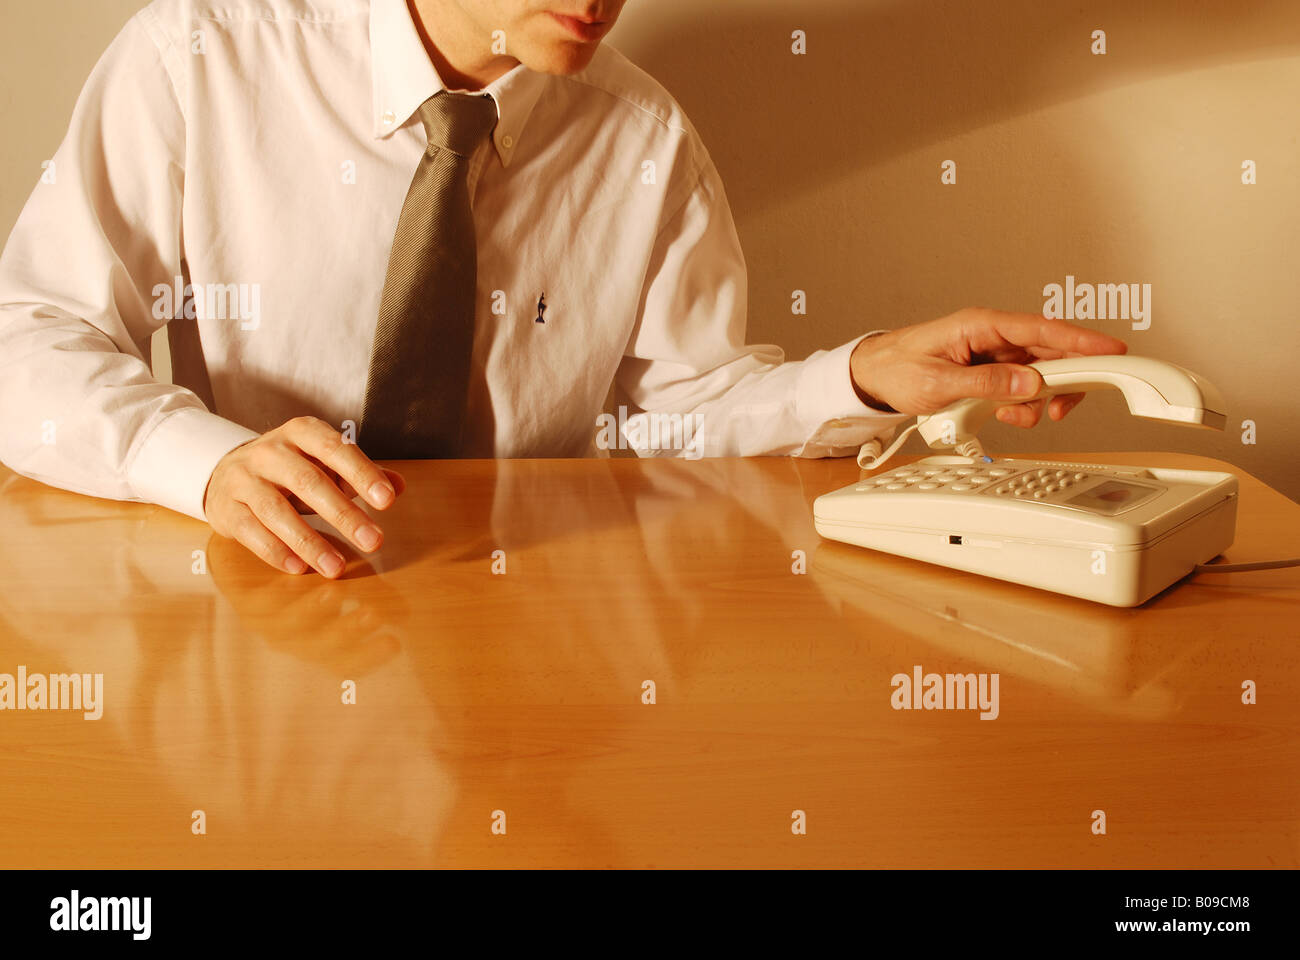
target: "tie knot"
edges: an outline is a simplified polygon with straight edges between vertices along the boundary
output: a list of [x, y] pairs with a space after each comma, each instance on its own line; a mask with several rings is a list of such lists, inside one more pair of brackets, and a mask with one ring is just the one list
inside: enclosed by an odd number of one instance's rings
[[465, 157], [469, 157], [492, 129], [497, 119], [496, 103], [490, 94], [461, 94], [442, 91], [432, 96], [420, 106], [419, 113], [424, 124], [429, 144]]

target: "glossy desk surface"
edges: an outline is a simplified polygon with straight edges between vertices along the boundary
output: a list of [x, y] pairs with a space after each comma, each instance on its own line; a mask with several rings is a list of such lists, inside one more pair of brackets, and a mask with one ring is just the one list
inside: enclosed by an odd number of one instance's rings
[[[344, 580], [284, 576], [197, 521], [152, 506], [97, 500], [44, 487], [0, 468], [0, 673], [103, 673], [103, 718], [64, 711], [0, 711], [0, 866], [871, 866], [1294, 867], [1300, 864], [1300, 573], [1296, 569], [1197, 577], [1132, 610], [1115, 609], [820, 540], [811, 526], [811, 500], [861, 476], [853, 460], [748, 459], [403, 462], [409, 490], [381, 519], [387, 543], [374, 557], [352, 557]], [[892, 710], [890, 677], [917, 666], [939, 673], [999, 673], [1000, 716], [984, 722], [973, 711]], [[1227, 559], [1274, 559], [1300, 553], [1300, 506], [1236, 469], [1241, 480], [1238, 537]], [[1207, 458], [1145, 453], [1062, 458], [1233, 470]], [[1241, 704], [1242, 681], [1257, 683], [1258, 704]], [[807, 553], [807, 574], [793, 574], [794, 550]], [[792, 833], [793, 811], [805, 811], [806, 835]], [[1091, 832], [1096, 809], [1107, 815], [1105, 836]], [[191, 832], [194, 810], [205, 812], [206, 834]], [[356, 682], [356, 704], [341, 702], [344, 682]], [[656, 684], [656, 703], [641, 703], [645, 680]], [[493, 833], [494, 811], [504, 811], [506, 834]]]

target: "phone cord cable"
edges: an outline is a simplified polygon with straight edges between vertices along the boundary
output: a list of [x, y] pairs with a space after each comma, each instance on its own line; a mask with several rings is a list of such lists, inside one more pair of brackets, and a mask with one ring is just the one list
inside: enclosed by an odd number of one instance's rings
[[1199, 564], [1194, 567], [1193, 572], [1198, 573], [1230, 573], [1283, 568], [1300, 566], [1300, 558], [1295, 559], [1237, 563], [1211, 563]]
[[913, 423], [898, 436], [887, 450], [881, 453], [881, 441], [877, 438], [873, 438], [862, 445], [857, 457], [858, 465], [863, 469], [870, 470], [881, 466], [893, 456], [911, 433], [918, 429], [919, 424]]

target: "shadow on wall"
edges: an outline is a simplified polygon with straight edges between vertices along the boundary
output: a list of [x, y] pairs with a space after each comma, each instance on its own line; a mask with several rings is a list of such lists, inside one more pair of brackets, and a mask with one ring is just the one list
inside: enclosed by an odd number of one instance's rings
[[[1226, 63], [1273, 58], [1300, 51], [1300, 6], [1293, 0], [1234, 3], [1223, 0], [1098, 0], [1078, 5], [1026, 0], [998, 0], [997, 4], [952, 0], [828, 0], [816, 3], [680, 5], [674, 20], [667, 5], [630, 2], [611, 42], [673, 92], [703, 136], [733, 199], [738, 224], [762, 211], [768, 203], [931, 144], [1078, 97], [1167, 74]], [[1093, 70], [1088, 38], [1096, 28], [1107, 32], [1107, 72]], [[798, 28], [807, 34], [808, 55], [791, 54], [791, 33]], [[801, 68], [810, 75], [807, 83], [791, 82]], [[791, 64], [777, 70], [773, 64], [786, 56]]]
[[[1300, 97], [1300, 4], [1292, 0], [1095, 0], [1074, 4], [1021, 0], [975, 3], [964, 0], [763, 0], [711, 5], [630, 2], [611, 42], [672, 92], [696, 125], [722, 176], [750, 269], [748, 341], [781, 344], [792, 360], [870, 329], [918, 323], [974, 303], [1037, 312], [1043, 286], [1071, 274], [1090, 280], [1151, 283], [1157, 305], [1151, 329], [1136, 333], [1127, 317], [1080, 322], [1129, 341], [1131, 352], [1165, 358], [1207, 375], [1228, 397], [1231, 422], [1226, 432], [1176, 430], [1126, 416], [1117, 395], [1098, 396], [1065, 422], [1025, 431], [993, 424], [985, 438], [1001, 453], [1052, 450], [1182, 450], [1235, 462], [1295, 498], [1300, 492], [1291, 462], [1300, 427], [1286, 366], [1300, 344], [1292, 277], [1300, 228], [1297, 207], [1295, 98]], [[963, 189], [938, 189], [940, 161], [960, 157]], [[1268, 172], [1257, 187], [1241, 187], [1239, 163], [1254, 156]], [[1259, 445], [1243, 446], [1240, 426], [1246, 417], [1262, 425]], [[793, 288], [808, 290], [808, 314], [791, 316]], [[1090, 52], [1094, 30], [1105, 30], [1106, 57]], [[790, 52], [795, 29], [806, 32], [807, 55]], [[922, 452], [914, 437], [905, 450]]]

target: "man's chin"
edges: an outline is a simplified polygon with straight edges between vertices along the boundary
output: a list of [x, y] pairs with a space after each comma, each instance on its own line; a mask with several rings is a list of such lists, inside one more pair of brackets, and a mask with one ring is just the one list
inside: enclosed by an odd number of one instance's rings
[[574, 42], [570, 43], [549, 44], [530, 51], [525, 55], [515, 54], [528, 68], [536, 72], [559, 75], [564, 75], [576, 73], [586, 68], [594, 56], [599, 44], [594, 42], [590, 44]]

